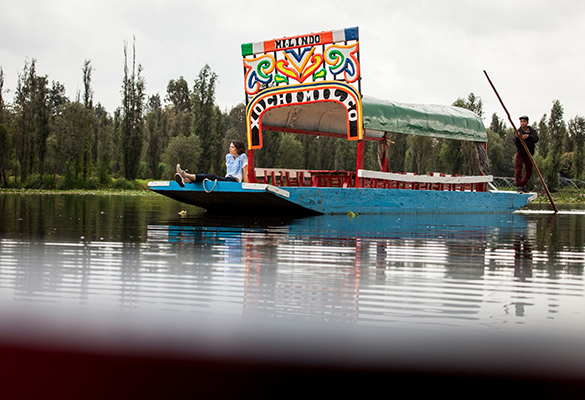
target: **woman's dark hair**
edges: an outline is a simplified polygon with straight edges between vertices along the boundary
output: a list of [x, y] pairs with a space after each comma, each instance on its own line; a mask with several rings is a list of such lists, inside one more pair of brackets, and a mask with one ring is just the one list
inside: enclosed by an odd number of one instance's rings
[[232, 143], [235, 147], [237, 149], [238, 155], [240, 155], [246, 152], [246, 150], [243, 141], [239, 140], [233, 140], [229, 143]]

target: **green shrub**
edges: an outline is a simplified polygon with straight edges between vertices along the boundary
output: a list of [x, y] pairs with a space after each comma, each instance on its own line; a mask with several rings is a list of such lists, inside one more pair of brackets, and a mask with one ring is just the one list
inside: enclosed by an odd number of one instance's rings
[[138, 180], [134, 181], [134, 189], [137, 190], [148, 191], [148, 180], [136, 179]]
[[98, 161], [97, 170], [99, 180], [102, 185], [105, 185], [109, 183], [111, 178], [109, 165], [101, 160]]
[[162, 157], [163, 162], [167, 165], [165, 172], [164, 178], [170, 179], [174, 173], [175, 164], [180, 163], [183, 168], [188, 168], [191, 172], [195, 172], [193, 170], [198, 164], [201, 152], [201, 140], [195, 135], [191, 135], [187, 137], [181, 135], [171, 139]]
[[561, 176], [565, 177], [570, 179], [574, 177], [573, 156], [573, 152], [568, 152], [570, 153], [564, 153], [561, 158], [561, 171], [560, 169]]
[[164, 175], [166, 168], [167, 170], [167, 165], [164, 163], [162, 162], [158, 164], [158, 173], [156, 179], [161, 179]]
[[100, 183], [98, 178], [94, 176], [88, 179], [84, 182], [83, 187], [86, 190], [97, 190], [99, 187], [100, 189]]
[[41, 176], [38, 174], [30, 174], [26, 179], [23, 185], [24, 189], [39, 189], [41, 186], [41, 181], [42, 183]]
[[128, 181], [124, 178], [119, 178], [115, 180], [113, 184], [113, 188], [117, 189], [126, 190], [131, 190], [133, 189], [131, 181]]
[[6, 188], [13, 189], [20, 188], [20, 186], [14, 176], [10, 176], [9, 178], [8, 176]]
[[62, 185], [63, 179], [64, 178], [59, 175], [54, 175], [44, 174], [41, 181], [41, 185], [40, 189], [53, 190], [57, 189]]
[[149, 179], [150, 177], [150, 173], [149, 168], [146, 162], [140, 162], [140, 164], [137, 177], [139, 179]]

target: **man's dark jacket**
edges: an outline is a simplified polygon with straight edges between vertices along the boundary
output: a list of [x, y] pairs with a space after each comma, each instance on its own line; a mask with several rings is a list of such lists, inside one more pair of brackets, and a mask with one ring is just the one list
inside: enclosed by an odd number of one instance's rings
[[[523, 131], [521, 127], [518, 131], [521, 135], [525, 134], [529, 134], [529, 137], [524, 140], [531, 154], [534, 155], [535, 149], [535, 144], [538, 142], [539, 138], [537, 133], [531, 126], [527, 126], [528, 131]], [[528, 156], [519, 138], [518, 139], [515, 135], [513, 141], [517, 148], [517, 152], [526, 157]]]

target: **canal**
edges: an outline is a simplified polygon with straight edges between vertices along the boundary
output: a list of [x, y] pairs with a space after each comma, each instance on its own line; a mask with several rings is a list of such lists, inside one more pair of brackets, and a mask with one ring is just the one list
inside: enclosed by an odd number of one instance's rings
[[[274, 371], [298, 371], [298, 365], [328, 371], [340, 368], [343, 377], [379, 375], [390, 371], [408, 376], [461, 376], [502, 378], [539, 383], [530, 387], [539, 392], [543, 381], [582, 391], [585, 374], [585, 281], [585, 209], [565, 206], [557, 216], [540, 206], [512, 214], [413, 214], [260, 218], [246, 215], [219, 217], [160, 196], [45, 194], [20, 194], [0, 193], [0, 340], [7, 354], [19, 359], [26, 349], [33, 364], [56, 351], [96, 358], [96, 354], [120, 357], [127, 362], [135, 356], [155, 358], [161, 365], [175, 359], [192, 366], [219, 362], [235, 366], [231, 378], [249, 364], [270, 369], [276, 382], [288, 381]], [[74, 361], [61, 366], [75, 371]], [[252, 385], [245, 390], [258, 394]], [[87, 373], [98, 376], [100, 369]]]

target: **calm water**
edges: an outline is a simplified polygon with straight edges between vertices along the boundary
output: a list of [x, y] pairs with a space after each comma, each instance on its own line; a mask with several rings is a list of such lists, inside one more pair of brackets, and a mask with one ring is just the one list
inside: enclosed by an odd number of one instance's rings
[[543, 211], [496, 215], [461, 215], [319, 216], [300, 219], [224, 218], [207, 216], [197, 209], [159, 196], [0, 194], [0, 318], [5, 322], [0, 330], [1, 335], [38, 339], [40, 326], [43, 339], [62, 340], [87, 336], [100, 343], [108, 340], [95, 332], [116, 332], [128, 342], [165, 342], [165, 346], [188, 346], [193, 336], [215, 344], [215, 351], [242, 352], [228, 332], [269, 341], [276, 335], [327, 344], [322, 332], [353, 343], [371, 335], [388, 345], [416, 337], [446, 337], [481, 338], [486, 343], [493, 339], [538, 338], [556, 343], [572, 343], [562, 357], [578, 356], [572, 373], [584, 373], [585, 346], [580, 347], [585, 326], [585, 211], [571, 208], [556, 215]]

